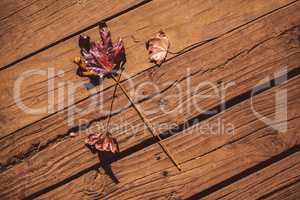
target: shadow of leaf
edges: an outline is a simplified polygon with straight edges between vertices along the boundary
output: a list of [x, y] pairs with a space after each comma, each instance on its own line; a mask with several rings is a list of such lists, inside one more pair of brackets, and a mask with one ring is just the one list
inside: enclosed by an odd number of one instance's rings
[[93, 154], [97, 153], [99, 161], [99, 166], [102, 167], [106, 175], [108, 175], [115, 184], [119, 183], [119, 181], [113, 172], [111, 168], [111, 164], [113, 160], [116, 160], [116, 154], [112, 153], [113, 152], [103, 151], [97, 151], [97, 150], [93, 148], [88, 145], [86, 145], [91, 151]]

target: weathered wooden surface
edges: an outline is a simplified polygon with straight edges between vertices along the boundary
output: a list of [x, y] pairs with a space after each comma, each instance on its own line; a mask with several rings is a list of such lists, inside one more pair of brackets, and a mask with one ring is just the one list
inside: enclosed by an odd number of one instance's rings
[[65, 0], [61, 1], [53, 0], [41, 0], [43, 1], [31, 0], [22, 1], [14, 0], [5, 0], [0, 2], [0, 44], [1, 42], [0, 52], [1, 57], [0, 64], [0, 69], [18, 60], [65, 38], [88, 27], [93, 25], [99, 21], [121, 12], [135, 6], [142, 2], [142, 0], [121, 0], [117, 1], [109, 0], [104, 0], [100, 1], [96, 0]]
[[[256, 83], [256, 81], [261, 80], [265, 75], [270, 74], [286, 66], [290, 69], [298, 67], [299, 63], [298, 49], [289, 47], [295, 44], [289, 42], [292, 37], [295, 37], [293, 27], [299, 22], [298, 15], [290, 19], [288, 29], [286, 26], [288, 20], [282, 20], [283, 16], [290, 12], [294, 12], [298, 7], [291, 6], [282, 13], [272, 15], [265, 20], [263, 19], [258, 22], [252, 23], [248, 28], [244, 27], [243, 35], [238, 31], [226, 37], [222, 37], [211, 44], [198, 48], [167, 63], [160, 68], [155, 68], [144, 72], [136, 76], [131, 80], [126, 82], [125, 86], [129, 91], [133, 91], [143, 82], [156, 83], [159, 87], [160, 94], [150, 100], [147, 99], [157, 93], [153, 88], [147, 89], [140, 99], [146, 99], [140, 106], [144, 109], [146, 115], [155, 126], [163, 122], [170, 126], [184, 121], [194, 115], [199, 114], [198, 111], [192, 108], [185, 110], [185, 104], [181, 104], [172, 95], [179, 87], [183, 88], [187, 87], [187, 83], [185, 79], [191, 78], [194, 91], [187, 91], [183, 97], [182, 102], [186, 100], [187, 103], [195, 100], [198, 104], [197, 94], [201, 95], [204, 91], [212, 93], [212, 89], [208, 90], [204, 85], [202, 88], [197, 88], [197, 84], [202, 81], [210, 81], [215, 83], [222, 80], [225, 84], [235, 80], [237, 86], [228, 88], [226, 97], [230, 98], [240, 94], [246, 90], [251, 89]], [[67, 136], [71, 128], [76, 128], [80, 123], [79, 119], [84, 119], [84, 123], [88, 123], [99, 120], [103, 124], [106, 116], [98, 102], [92, 103], [91, 98], [77, 104], [65, 111], [56, 114], [14, 133], [0, 141], [1, 145], [0, 157], [3, 163], [14, 162], [13, 156], [19, 155], [22, 160], [22, 155], [31, 150], [32, 146], [42, 146], [53, 140], [57, 139], [61, 135]], [[123, 129], [121, 133], [116, 133], [120, 142], [121, 149], [129, 146], [144, 139], [151, 137], [150, 134], [142, 134], [141, 130], [136, 128], [137, 137], [131, 137], [128, 144], [128, 133]], [[93, 97], [93, 99], [98, 99], [102, 96], [105, 98], [100, 103], [104, 108], [108, 108], [112, 89]], [[205, 110], [210, 108], [219, 103], [220, 97], [214, 99], [202, 100], [201, 104], [201, 108]], [[74, 112], [75, 125], [70, 127], [67, 120], [65, 120], [70, 112]], [[170, 110], [174, 109], [173, 113], [166, 115], [159, 109], [162, 101], [166, 102], [165, 109]], [[115, 107], [122, 108], [128, 103], [123, 94], [118, 96], [120, 104]], [[126, 125], [134, 124], [138, 120], [138, 116], [132, 117], [134, 118], [126, 120]], [[123, 112], [116, 117], [115, 125], [119, 123], [123, 118]], [[278, 28], [272, 29], [272, 20], [278, 20]], [[223, 47], [230, 45], [230, 48], [224, 53]], [[86, 109], [81, 112], [76, 111], [76, 109], [83, 109], [88, 107], [92, 109]], [[244, 74], [254, 71], [250, 77]], [[195, 98], [191, 98], [192, 93], [196, 92]], [[264, 51], [271, 48], [277, 51]], [[251, 40], [244, 40], [245, 37], [252, 38]], [[183, 70], [189, 68], [190, 72]], [[215, 73], [215, 77], [210, 75]], [[13, 161], [8, 161], [11, 157]], [[240, 85], [239, 82], [245, 82]], [[125, 116], [128, 111], [125, 110]], [[254, 46], [256, 48], [251, 51]]]
[[1, 0], [1, 4], [0, 11], [1, 16], [0, 20], [5, 19], [10, 17], [21, 10], [24, 9], [29, 6], [33, 4], [35, 1], [30, 0], [16, 1], [12, 2], [11, 0], [3, 0], [2, 2]]
[[[292, 147], [299, 144], [300, 140], [297, 130], [299, 127], [298, 120], [300, 116], [297, 106], [299, 103], [299, 92], [298, 87], [300, 80], [298, 76], [284, 85], [273, 88], [254, 97], [253, 100], [254, 108], [264, 115], [273, 118], [275, 110], [274, 103], [275, 92], [281, 89], [288, 89], [288, 109], [289, 107], [288, 124], [289, 130], [284, 133], [278, 133], [257, 119], [250, 107], [251, 101], [247, 100], [227, 110], [223, 113], [217, 115], [193, 127], [170, 138], [165, 142], [167, 146], [174, 154], [177, 159], [181, 164], [183, 171], [179, 173], [177, 170], [163, 153], [158, 145], [152, 146], [131, 156], [113, 163], [111, 168], [121, 183], [115, 185], [108, 176], [104, 180], [105, 184], [103, 193], [94, 192], [108, 199], [118, 199], [123, 197], [127, 199], [138, 199], [143, 198], [147, 199], [156, 198], [167, 199], [172, 195], [177, 198], [183, 199], [223, 181], [234, 175], [239, 173]], [[78, 181], [81, 179], [77, 179], [63, 187], [46, 194], [40, 197], [42, 199], [59, 199], [64, 196], [70, 198], [75, 196], [79, 199], [85, 195], [81, 192], [81, 188], [86, 186]], [[234, 134], [227, 132], [220, 133], [215, 130], [211, 133], [209, 129], [200, 129], [201, 127], [210, 126], [217, 123], [221, 119], [225, 122], [231, 123], [235, 126]], [[63, 191], [75, 191], [72, 193], [68, 193]]]
[[[165, 142], [184, 169], [179, 173], [154, 140], [120, 90], [118, 92], [115, 106], [118, 110], [112, 118], [112, 125], [121, 125], [120, 129], [113, 131], [120, 145], [121, 153], [111, 160], [112, 171], [120, 182], [116, 184], [102, 169], [95, 171], [99, 162], [98, 156], [91, 153], [84, 145], [85, 133], [95, 130], [97, 125], [105, 125], [107, 114], [102, 109], [107, 110], [111, 101], [112, 89], [110, 80], [105, 80], [104, 84], [88, 91], [83, 86], [88, 80], [77, 77], [75, 73], [76, 69], [71, 59], [78, 54], [77, 37], [71, 38], [0, 72], [0, 77], [3, 82], [0, 88], [2, 104], [0, 110], [1, 121], [0, 154], [1, 165], [0, 180], [2, 184], [0, 188], [0, 196], [9, 199], [29, 198], [54, 199], [85, 199], [106, 198], [112, 199], [129, 198], [158, 199], [197, 197], [218, 197], [229, 191], [255, 180], [248, 174], [249, 182], [245, 183], [241, 178], [227, 187], [218, 185], [247, 170], [255, 168], [268, 159], [273, 160], [278, 154], [296, 148], [299, 152], [299, 114], [300, 18], [299, 13], [300, 5], [299, 1], [190, 1], [183, 3], [179, 1], [157, 0], [146, 4], [116, 17], [109, 21], [114, 38], [123, 37], [126, 43], [128, 60], [126, 71], [128, 80], [124, 80], [122, 84], [135, 100], [137, 105], [156, 128], [158, 133], [162, 133], [179, 124], [191, 126], [190, 121], [205, 120], [189, 128], [182, 126], [175, 136], [168, 138]], [[288, 131], [284, 134], [280, 134], [257, 119], [250, 107], [250, 92], [262, 80], [267, 77], [274, 78], [274, 74], [283, 69], [288, 70], [288, 84], [276, 85], [252, 99], [257, 110], [270, 118], [274, 117], [274, 95], [276, 91], [288, 89]], [[44, 106], [48, 104], [47, 95], [62, 92], [68, 97], [77, 94], [73, 102], [66, 99], [55, 98], [55, 108], [50, 113], [44, 112], [33, 116], [18, 109], [13, 100], [13, 82], [24, 72], [29, 69], [46, 69], [50, 67], [66, 71], [63, 76], [38, 76], [26, 81], [22, 87], [21, 99], [29, 106]], [[168, 61], [158, 68], [148, 63], [143, 42], [161, 28], [167, 32], [172, 44], [171, 52], [184, 49], [185, 53], [176, 56], [170, 55]], [[219, 119], [233, 124], [236, 129], [235, 135], [199, 135], [198, 127], [216, 123]], [[267, 198], [296, 198], [289, 192], [297, 191], [296, 186], [281, 179], [286, 184], [275, 192], [265, 186], [256, 196]], [[289, 163], [297, 162], [296, 153], [287, 158], [296, 157], [289, 161], [281, 160], [262, 170], [262, 179], [272, 175], [264, 172], [268, 169], [280, 170], [288, 169], [282, 176], [288, 179], [289, 175], [297, 178], [299, 172], [289, 170]], [[217, 89], [225, 95], [226, 106], [234, 106], [206, 120], [207, 116], [200, 114], [215, 107], [221, 106], [220, 96], [208, 85], [201, 85], [204, 81], [218, 85]], [[66, 83], [66, 85], [55, 85], [53, 92], [47, 92], [47, 80]], [[93, 28], [85, 33], [97, 38], [97, 29]], [[68, 85], [80, 84], [76, 91], [67, 91]], [[140, 87], [144, 83], [155, 83], [158, 88]], [[24, 3], [11, 8], [5, 15], [28, 4]], [[74, 114], [74, 124], [68, 122], [70, 112]], [[247, 192], [237, 194], [243, 197], [253, 192], [254, 188]], [[186, 91], [180, 96], [173, 95], [179, 93], [178, 88]], [[203, 94], [212, 95], [212, 98], [201, 98]], [[219, 191], [210, 192], [214, 187], [221, 187]], [[276, 183], [276, 179], [268, 179], [270, 183]], [[138, 89], [142, 89], [142, 94], [135, 93]], [[221, 89], [223, 85], [227, 85], [226, 91]], [[70, 137], [70, 133], [75, 133], [76, 137]]]
[[[128, 61], [126, 65], [126, 76], [129, 77], [152, 66], [148, 61], [144, 43], [147, 39], [160, 29], [165, 30], [172, 43], [171, 51], [176, 52], [190, 45], [218, 37], [238, 27], [290, 3], [294, 1], [288, 0], [276, 0], [271, 2], [267, 2], [259, 0], [249, 2], [241, 1], [194, 1], [184, 2], [184, 7], [181, 0], [174, 1], [158, 0], [149, 3], [139, 8], [110, 21], [108, 23], [115, 39], [119, 37], [123, 38], [126, 46]], [[87, 90], [82, 83], [88, 83], [89, 79], [82, 79], [76, 75], [76, 67], [72, 62], [73, 58], [79, 54], [79, 51], [77, 43], [78, 37], [74, 37], [60, 44], [7, 69], [0, 73], [0, 78], [2, 82], [0, 89], [1, 96], [0, 99], [1, 102], [0, 113], [2, 125], [0, 129], [1, 138], [25, 126], [42, 119], [56, 112], [74, 104], [74, 102], [79, 102], [105, 88], [113, 82], [105, 81], [101, 87], [97, 87], [92, 90]], [[60, 70], [64, 70], [64, 75], [54, 77], [49, 72], [49, 76], [34, 75], [22, 81], [20, 99], [18, 100], [14, 99], [14, 84], [17, 78], [21, 76], [25, 71], [32, 70], [46, 70], [49, 68], [54, 69], [56, 73], [61, 74]], [[26, 113], [17, 106], [16, 102], [21, 102], [30, 108], [44, 108], [47, 110], [40, 113], [32, 114]], [[94, 28], [84, 33], [89, 35], [93, 38], [98, 38], [98, 28]], [[47, 109], [49, 95], [56, 95], [51, 109]], [[64, 98], [58, 98], [58, 88], [63, 88], [65, 93]], [[55, 87], [48, 92], [48, 80], [53, 81]], [[174, 12], [178, 14], [173, 16]], [[75, 87], [74, 91], [71, 89]], [[73, 101], [71, 95], [74, 97]]]
[[269, 200], [273, 199], [284, 200], [292, 200], [299, 199], [300, 197], [300, 190], [299, 192], [300, 187], [300, 183], [299, 181], [295, 183], [279, 189], [278, 191], [272, 191], [274, 192], [267, 194], [269, 195], [264, 196], [264, 199]]
[[286, 187], [296, 186], [296, 188], [298, 184], [298, 189], [289, 192], [287, 197], [291, 196], [294, 198], [288, 197], [291, 199], [298, 199], [300, 194], [299, 195], [300, 186], [299, 188], [300, 176], [300, 152], [291, 155], [286, 158], [275, 163], [245, 178], [240, 181], [234, 183], [202, 199], [219, 199], [217, 198], [226, 199], [265, 199], [269, 197], [273, 196], [274, 199], [287, 199], [289, 198], [283, 198], [279, 196], [279, 191], [284, 189]]

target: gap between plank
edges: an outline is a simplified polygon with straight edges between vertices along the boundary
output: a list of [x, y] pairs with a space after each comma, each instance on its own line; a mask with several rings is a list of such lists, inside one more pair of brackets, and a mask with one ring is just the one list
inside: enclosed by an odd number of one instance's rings
[[282, 160], [291, 155], [300, 151], [300, 145], [295, 145], [295, 146], [275, 156], [274, 156], [267, 160], [263, 161], [260, 163], [243, 171], [242, 172], [227, 179], [204, 190], [189, 197], [186, 200], [200, 199], [208, 195], [233, 183], [265, 168], [277, 162]]
[[299, 182], [299, 180], [297, 180], [287, 185], [283, 186], [268, 193], [258, 198], [258, 200], [262, 200], [267, 198], [273, 195], [273, 194], [277, 194], [276, 193], [281, 191], [289, 187], [294, 185], [295, 184]]

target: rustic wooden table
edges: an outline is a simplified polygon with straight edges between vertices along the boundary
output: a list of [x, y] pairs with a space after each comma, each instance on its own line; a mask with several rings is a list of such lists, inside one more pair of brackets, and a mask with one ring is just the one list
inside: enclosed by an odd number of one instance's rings
[[[1, 0], [0, 5], [0, 152], [0, 199], [197, 199], [300, 199], [300, 78], [300, 1], [290, 0], [209, 0], [190, 1], [182, 0], [118, 0], [60, 0]], [[88, 35], [94, 39], [98, 38], [98, 23], [103, 20], [107, 22], [115, 42], [120, 36], [125, 42], [127, 58], [124, 75], [121, 83], [156, 130], [164, 139], [164, 143], [180, 165], [183, 171], [178, 171], [151, 135], [120, 89], [116, 92], [115, 111], [111, 123], [119, 126], [113, 132], [119, 143], [120, 151], [117, 155], [93, 154], [84, 144], [86, 134], [105, 124], [108, 114], [102, 110], [108, 110], [114, 88], [114, 82], [108, 78], [98, 86], [87, 89], [90, 80], [76, 75], [77, 66], [71, 60], [79, 55], [78, 38], [80, 34]], [[145, 42], [159, 30], [164, 30], [171, 43], [170, 51], [178, 54], [168, 54], [167, 60], [159, 67], [149, 63]], [[24, 106], [35, 109], [34, 113], [24, 111]], [[134, 91], [143, 91], [139, 95]]]

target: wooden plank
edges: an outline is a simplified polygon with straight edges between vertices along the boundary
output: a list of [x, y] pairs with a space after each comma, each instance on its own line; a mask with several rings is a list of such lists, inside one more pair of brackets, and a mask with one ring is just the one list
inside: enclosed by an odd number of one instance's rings
[[1, 57], [0, 64], [0, 69], [30, 54], [46, 47], [60, 40], [86, 28], [108, 17], [121, 12], [142, 2], [142, 0], [123, 0], [119, 1], [105, 0], [100, 2], [96, 0], [64, 0], [60, 1], [54, 0], [46, 0], [40, 1], [32, 0], [20, 1], [16, 0], [10, 1], [5, 0], [0, 2], [0, 6], [5, 12], [1, 11], [0, 22], [0, 44], [1, 42], [0, 53]]
[[[234, 1], [184, 1], [184, 6], [177, 6], [182, 4], [182, 0], [171, 1], [159, 0], [147, 4], [135, 10], [110, 21], [108, 24], [112, 31], [114, 39], [121, 37], [123, 38], [126, 46], [128, 61], [126, 65], [126, 77], [130, 77], [152, 66], [148, 61], [144, 43], [147, 39], [160, 29], [164, 29], [172, 43], [171, 51], [177, 52], [190, 45], [218, 37], [238, 27], [290, 3], [294, 1], [288, 0], [282, 0], [264, 1], [258, 0], [247, 2], [238, 0]], [[77, 43], [78, 38], [74, 37], [53, 47], [14, 66], [0, 72], [0, 78], [2, 82], [0, 89], [1, 97], [0, 95], [1, 106], [0, 108], [1, 124], [0, 128], [1, 138], [32, 123], [42, 119], [49, 115], [68, 107], [106, 88], [113, 83], [109, 80], [104, 81], [104, 84], [91, 90], [87, 90], [84, 84], [90, 80], [81, 78], [76, 75], [76, 67], [72, 62], [73, 57], [79, 54]], [[15, 98], [14, 88], [17, 78], [22, 76], [22, 74], [29, 70], [41, 70], [46, 73], [47, 69], [52, 69], [55, 71], [55, 76], [48, 72], [48, 76], [35, 75], [25, 79], [21, 85], [21, 93], [19, 99]], [[24, 112], [16, 102], [22, 102], [31, 109], [42, 108], [46, 108], [35, 114]], [[98, 38], [98, 30], [95, 28], [84, 33], [94, 38]], [[55, 96], [53, 104], [48, 99], [51, 95]], [[48, 84], [54, 83], [54, 89], [48, 88]], [[63, 70], [64, 74], [60, 76], [56, 75], [61, 73]], [[58, 92], [65, 94], [59, 97]], [[49, 104], [54, 106], [49, 107]]]
[[[257, 82], [279, 70], [284, 66], [291, 70], [297, 68], [300, 62], [298, 54], [300, 48], [289, 42], [297, 33], [293, 27], [299, 22], [300, 17], [295, 10], [299, 9], [299, 2], [296, 6], [292, 6], [246, 26], [225, 37], [221, 37], [212, 44], [203, 46], [183, 55], [173, 59], [160, 68], [154, 68], [135, 76], [133, 80], [124, 83], [124, 87], [129, 91], [133, 91], [140, 85], [144, 83], [153, 83], [159, 88], [158, 92], [152, 89], [142, 90], [146, 92], [144, 97], [135, 97], [136, 101], [141, 102], [137, 105], [143, 109], [148, 119], [157, 127], [161, 124], [166, 126], [161, 126], [159, 132], [165, 131], [176, 124], [181, 123], [194, 116], [198, 115], [200, 111], [190, 107], [182, 110], [178, 108], [196, 100], [193, 106], [201, 105], [202, 110], [207, 110], [221, 103], [220, 98], [198, 99], [191, 98], [200, 96], [205, 92], [213, 94], [214, 90], [205, 86], [199, 88], [199, 83], [206, 81], [216, 83], [221, 81], [225, 84], [235, 81], [235, 86], [226, 89], [226, 100], [241, 94], [255, 86]], [[90, 123], [94, 122], [88, 131], [98, 125], [105, 125], [106, 114], [102, 112], [109, 107], [112, 92], [112, 88], [99, 95], [95, 99], [103, 98], [103, 109], [99, 106], [98, 102], [82, 101], [73, 108], [49, 117], [19, 131], [0, 141], [0, 155], [2, 164], [10, 166], [28, 157], [63, 139], [67, 140], [71, 131], [78, 131], [77, 124]], [[120, 130], [113, 131], [120, 144], [121, 151], [152, 136], [145, 131], [143, 124], [135, 113], [133, 109], [126, 110], [127, 101], [119, 90], [116, 105], [117, 110], [122, 109], [112, 119], [112, 124], [121, 125]], [[174, 101], [174, 92], [179, 88], [186, 88], [189, 83], [183, 80], [191, 79], [191, 90], [184, 93], [182, 102]], [[82, 146], [81, 140], [85, 137], [84, 131], [76, 140], [79, 146], [72, 144], [73, 150], [87, 152]], [[71, 130], [67, 122], [69, 112], [74, 112], [75, 125]], [[168, 109], [175, 111], [166, 115], [160, 108], [160, 104], [164, 100]], [[293, 17], [285, 19], [286, 13], [295, 13]], [[273, 26], [274, 20], [278, 22], [275, 30]], [[83, 109], [93, 108], [85, 113]], [[181, 69], [189, 69], [191, 74]], [[96, 157], [92, 163], [98, 162]], [[80, 113], [75, 109], [82, 109]], [[224, 47], [228, 48], [224, 53]], [[202, 64], [199, 70], [199, 63]]]
[[[106, 179], [103, 173], [100, 172], [100, 174], [97, 170], [93, 170], [82, 176], [75, 180], [77, 181], [72, 181], [72, 186], [70, 187], [61, 187], [55, 190], [55, 192], [53, 191], [49, 192], [51, 193], [45, 195], [39, 196], [34, 199], [46, 199], [44, 200], [53, 199], [75, 199], [73, 200], [80, 199], [99, 199], [100, 197], [99, 193], [100, 194], [104, 191], [105, 183]], [[68, 191], [65, 190], [67, 189]]]
[[[131, 199], [167, 199], [171, 197], [178, 199], [184, 199], [196, 193], [211, 187], [284, 151], [296, 145], [299, 147], [300, 138], [297, 131], [299, 128], [299, 95], [300, 97], [299, 87], [300, 77], [295, 77], [283, 85], [275, 87], [252, 98], [255, 109], [265, 116], [272, 118], [275, 114], [275, 92], [285, 89], [287, 89], [288, 99], [288, 131], [283, 133], [278, 132], [262, 122], [255, 116], [250, 106], [251, 100], [249, 99], [241, 103], [230, 108], [224, 112], [214, 116], [208, 120], [200, 123], [189, 129], [166, 140], [165, 143], [180, 163], [183, 171], [179, 172], [172, 164], [161, 150], [158, 145], [152, 145], [144, 150], [111, 164], [112, 170], [120, 182], [117, 184], [111, 181], [109, 177], [102, 178], [105, 184], [104, 191], [97, 191], [91, 188], [92, 193], [106, 199], [118, 199], [122, 198]], [[86, 197], [85, 191], [88, 186], [80, 183], [80, 180], [89, 178], [84, 175], [68, 183], [39, 197], [38, 199], [59, 199], [62, 197], [80, 199]], [[217, 128], [211, 130], [205, 127], [216, 127], [220, 120], [226, 125], [230, 123], [234, 128], [234, 134], [227, 129], [223, 132], [218, 132]], [[299, 169], [295, 172], [298, 176]], [[277, 104], [278, 107], [284, 104]], [[297, 161], [299, 165], [299, 156]], [[65, 192], [72, 191], [72, 193]]]
[[[300, 152], [298, 152], [261, 170], [251, 175], [217, 191], [201, 199], [204, 199], [241, 199], [265, 199], [266, 196], [274, 191], [279, 190], [281, 188], [288, 187], [295, 184], [296, 182], [300, 182]], [[285, 199], [283, 198], [279, 198], [279, 194], [275, 195], [275, 191], [273, 198], [276, 199]], [[295, 194], [300, 195], [298, 194], [290, 191], [290, 195]], [[299, 192], [300, 187], [297, 191]]]
[[268, 200], [274, 199], [281, 200], [292, 200], [299, 199], [300, 197], [300, 181], [297, 182], [287, 187], [284, 187], [280, 189], [280, 190], [270, 194], [271, 195], [263, 196], [263, 199]]
[[13, 2], [15, 3], [10, 3], [13, 1], [9, 0], [2, 0], [0, 4], [0, 20], [7, 18], [11, 16], [15, 13], [16, 13], [21, 10], [26, 8], [26, 7], [31, 5], [31, 4], [35, 2], [35, 1], [30, 0], [18, 1]]

